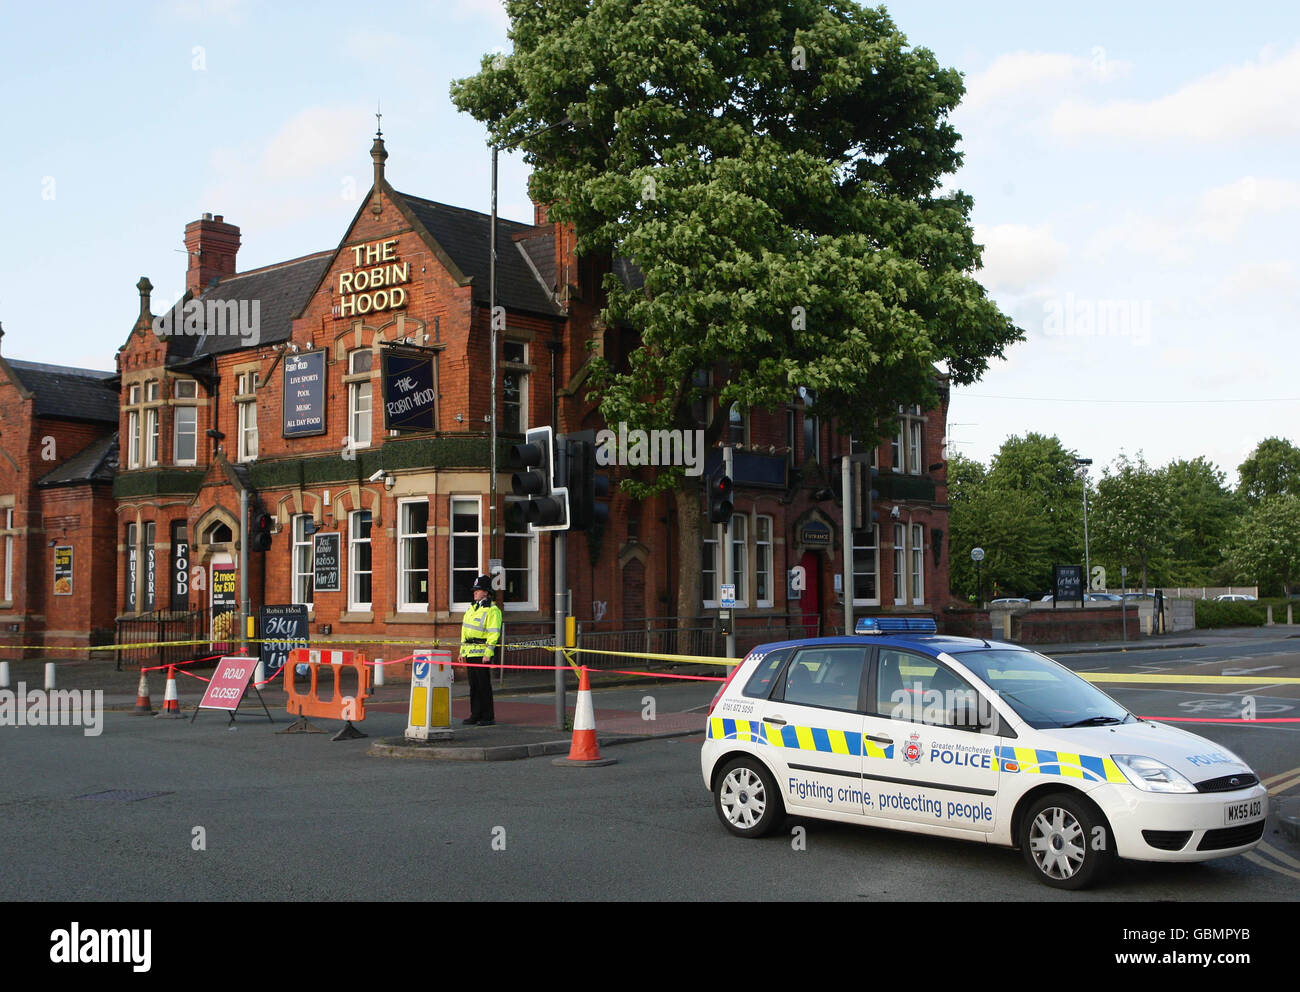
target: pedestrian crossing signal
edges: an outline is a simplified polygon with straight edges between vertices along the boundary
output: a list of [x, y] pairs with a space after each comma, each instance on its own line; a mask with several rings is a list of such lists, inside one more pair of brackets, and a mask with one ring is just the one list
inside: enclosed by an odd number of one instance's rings
[[733, 491], [733, 484], [730, 476], [723, 474], [713, 479], [710, 484], [709, 501], [709, 522], [714, 523], [727, 524], [734, 512]]
[[250, 550], [258, 552], [265, 552], [271, 549], [272, 538], [273, 518], [269, 513], [259, 512], [253, 515], [250, 528]]

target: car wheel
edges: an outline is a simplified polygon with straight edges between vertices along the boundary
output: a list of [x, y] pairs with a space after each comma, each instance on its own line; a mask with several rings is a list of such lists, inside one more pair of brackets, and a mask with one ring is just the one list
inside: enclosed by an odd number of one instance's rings
[[742, 756], [726, 765], [718, 779], [714, 794], [715, 809], [723, 825], [734, 834], [744, 837], [762, 837], [773, 829], [783, 814], [783, 804], [772, 777], [764, 765], [756, 759]]
[[1022, 822], [1020, 844], [1025, 860], [1036, 877], [1051, 887], [1074, 890], [1084, 888], [1100, 880], [1114, 863], [1113, 837], [1104, 817], [1092, 802], [1081, 796], [1067, 793], [1054, 793], [1041, 798], [1029, 808]]

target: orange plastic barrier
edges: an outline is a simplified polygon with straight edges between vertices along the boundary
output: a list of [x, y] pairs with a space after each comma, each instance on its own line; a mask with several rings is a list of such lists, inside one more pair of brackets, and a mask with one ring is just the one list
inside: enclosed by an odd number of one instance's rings
[[[299, 719], [286, 732], [320, 732], [305, 719], [310, 716], [343, 720], [347, 725], [332, 740], [366, 737], [352, 725], [353, 721], [359, 722], [365, 719], [365, 699], [372, 695], [373, 670], [363, 654], [351, 651], [322, 649], [294, 648], [283, 668], [288, 713], [298, 715]], [[331, 699], [321, 700], [319, 692], [319, 676], [322, 668], [328, 668], [333, 674], [333, 694]], [[310, 683], [307, 694], [296, 691], [294, 673], [298, 664], [305, 664], [309, 667]], [[356, 695], [343, 695], [340, 676], [346, 667], [355, 670], [357, 677]]]

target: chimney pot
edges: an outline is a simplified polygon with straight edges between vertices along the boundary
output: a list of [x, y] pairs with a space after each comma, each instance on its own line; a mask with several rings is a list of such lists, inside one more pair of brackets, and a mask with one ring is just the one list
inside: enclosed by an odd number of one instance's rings
[[210, 212], [205, 212], [202, 216], [202, 220], [209, 221], [213, 220], [213, 216]]
[[204, 212], [200, 219], [186, 225], [184, 233], [184, 244], [189, 261], [186, 277], [186, 291], [201, 292], [215, 280], [231, 277], [236, 274], [236, 257], [240, 244], [240, 227], [225, 222], [223, 216]]

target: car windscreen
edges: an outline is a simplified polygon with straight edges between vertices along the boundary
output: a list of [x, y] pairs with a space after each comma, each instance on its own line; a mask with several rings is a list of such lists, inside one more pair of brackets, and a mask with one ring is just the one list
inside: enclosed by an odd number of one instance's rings
[[951, 653], [959, 662], [981, 679], [1023, 719], [1034, 729], [1050, 729], [1077, 726], [1102, 726], [1135, 721], [1135, 717], [1107, 695], [1068, 669], [1035, 652], [1015, 649], [979, 648]]

